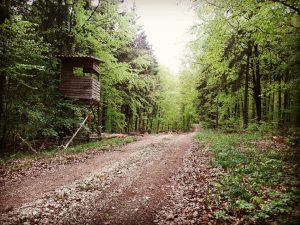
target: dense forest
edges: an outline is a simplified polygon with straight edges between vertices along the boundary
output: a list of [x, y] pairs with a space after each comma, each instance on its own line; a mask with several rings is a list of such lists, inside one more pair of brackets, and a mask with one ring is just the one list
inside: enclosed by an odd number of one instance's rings
[[286, 130], [292, 127], [300, 127], [300, 95], [299, 90], [300, 56], [300, 10], [299, 1], [260, 0], [242, 1], [229, 0], [225, 1], [204, 0], [195, 2], [199, 21], [192, 29], [193, 40], [189, 45], [190, 52], [185, 73], [190, 74], [192, 81], [197, 82], [197, 108], [196, 115], [209, 126], [219, 127], [223, 125], [238, 128], [246, 128], [255, 129], [259, 127], [263, 129], [277, 129]]
[[[293, 225], [300, 224], [300, 172], [299, 168], [300, 124], [300, 0], [143, 0], [130, 1], [130, 7], [125, 7], [126, 1], [116, 0], [1, 0], [0, 8], [0, 224], [178, 224]], [[182, 55], [181, 70], [177, 73], [165, 65], [161, 64], [156, 45], [150, 43], [150, 35], [140, 22], [138, 4], [152, 8], [147, 10], [153, 20], [161, 21], [156, 14], [159, 7], [169, 24], [167, 13], [175, 15], [176, 7], [183, 2], [188, 2], [196, 18], [192, 27], [187, 31], [185, 39], [189, 40]], [[77, 97], [65, 95], [68, 81]], [[182, 21], [178, 20], [169, 25], [179, 30]], [[92, 92], [90, 99], [79, 98], [87, 94], [86, 89]]]
[[140, 131], [157, 132], [169, 129], [180, 129], [182, 125], [177, 117], [177, 110], [172, 105], [177, 103], [168, 99], [177, 99], [172, 97], [170, 84], [171, 74], [167, 69], [160, 69], [144, 31], [137, 21], [134, 5], [128, 12], [120, 9], [120, 1], [99, 1], [96, 5], [90, 0], [74, 1], [55, 0], [51, 1], [38, 0], [34, 1], [14, 1], [8, 0], [1, 3], [0, 23], [1, 35], [1, 49], [0, 116], [1, 124], [0, 129], [1, 145], [2, 150], [6, 144], [22, 140], [36, 140], [59, 139], [74, 132], [74, 127], [79, 126], [88, 110], [86, 106], [76, 101], [63, 98], [58, 90], [60, 73], [58, 55], [88, 55], [98, 57], [105, 62], [101, 65], [101, 100], [98, 106], [100, 123], [93, 122], [99, 127], [91, 126], [101, 132]]
[[104, 61], [100, 67], [101, 99], [97, 107], [98, 122], [94, 117], [92, 129], [102, 132], [127, 132], [131, 131], [150, 132], [189, 130], [191, 124], [200, 122], [203, 126], [257, 129], [279, 129], [284, 131], [300, 126], [300, 112], [299, 75], [300, 71], [299, 54], [300, 14], [298, 1], [255, 0], [247, 1], [229, 0], [225, 1], [209, 0], [191, 1], [199, 20], [190, 31], [192, 40], [189, 44], [184, 68], [179, 76], [175, 76], [166, 68], [158, 64], [143, 28], [137, 21], [138, 16], [133, 5], [131, 10], [125, 11], [120, 8], [121, 1], [99, 1], [83, 0], [76, 1], [60, 0], [45, 0], [23, 1], [5, 0], [0, 4], [0, 59], [0, 140], [2, 149], [21, 140], [58, 140], [72, 134], [82, 121], [88, 110], [86, 106], [74, 100], [63, 98], [59, 91], [60, 73], [58, 55], [86, 55], [95, 56]]

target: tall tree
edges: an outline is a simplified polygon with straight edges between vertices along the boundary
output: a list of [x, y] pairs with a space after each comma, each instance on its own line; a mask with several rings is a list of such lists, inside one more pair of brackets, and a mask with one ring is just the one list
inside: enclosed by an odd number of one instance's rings
[[[277, 122], [290, 126], [297, 125], [297, 120], [299, 113], [298, 107], [289, 104], [298, 102], [299, 94], [294, 85], [298, 84], [299, 79], [296, 75], [299, 71], [299, 64], [295, 56], [299, 56], [299, 39], [295, 38], [299, 35], [300, 19], [298, 12], [299, 3], [295, 1], [257, 1], [253, 0], [244, 2], [234, 0], [220, 1], [204, 1], [195, 1], [198, 7], [199, 23], [193, 30], [195, 38], [190, 45], [191, 53], [189, 61], [193, 62], [190, 67], [193, 73], [198, 73], [199, 107], [199, 113], [203, 120], [225, 124], [237, 125], [242, 115], [244, 126], [255, 121], [269, 124], [271, 126]], [[283, 104], [281, 98], [285, 99]]]

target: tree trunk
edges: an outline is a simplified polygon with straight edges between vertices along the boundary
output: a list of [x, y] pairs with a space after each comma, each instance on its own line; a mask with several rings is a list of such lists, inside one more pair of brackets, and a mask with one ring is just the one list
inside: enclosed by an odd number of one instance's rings
[[150, 119], [150, 130], [152, 134], [153, 128], [153, 115]]
[[159, 129], [160, 125], [159, 117], [158, 116], [157, 121], [156, 133], [159, 133]]
[[288, 91], [284, 91], [283, 102], [283, 124], [286, 125], [288, 124], [289, 120], [288, 115], [289, 115], [287, 111], [288, 111], [289, 107], [287, 106], [289, 106], [288, 101], [289, 103], [289, 98]]
[[6, 76], [5, 75], [1, 73], [0, 76], [0, 119], [2, 125], [3, 123], [2, 124], [4, 108], [5, 90], [6, 78]]
[[296, 113], [295, 111], [296, 115], [295, 115], [296, 117], [295, 126], [298, 127], [300, 127], [300, 96], [298, 92], [296, 99], [296, 106], [297, 104]]
[[135, 132], [139, 131], [138, 130], [138, 116], [136, 114], [135, 119]]
[[125, 124], [126, 122], [125, 128], [125, 132], [129, 132], [130, 123], [131, 113], [130, 107], [127, 105], [125, 105], [121, 108], [123, 108], [122, 111], [125, 116]]
[[[0, 153], [4, 150], [5, 140], [6, 126], [5, 122], [6, 124], [5, 112], [4, 112], [6, 107], [5, 104], [5, 97], [7, 77], [5, 72], [1, 72], [3, 73], [0, 73]], [[0, 12], [1, 10], [0, 19], [0, 24], [4, 23], [5, 19], [10, 19], [11, 15], [11, 1], [2, 1], [2, 4], [0, 4]], [[5, 57], [6, 53], [6, 50], [7, 42], [5, 41], [2, 43], [3, 47], [3, 54]], [[0, 61], [0, 67], [7, 66], [6, 64], [5, 66], [5, 59], [1, 58]]]
[[249, 41], [248, 45], [247, 56], [246, 68], [245, 81], [244, 99], [244, 104], [243, 119], [244, 125], [243, 123], [244, 128], [247, 128], [248, 126], [248, 117], [249, 103], [248, 99], [249, 89], [249, 77], [250, 65], [251, 49], [251, 45]]
[[218, 129], [219, 121], [219, 108], [218, 103], [217, 101], [217, 105], [216, 116], [216, 121], [215, 128]]
[[255, 119], [257, 119], [256, 116], [256, 104], [254, 96], [252, 97], [254, 98], [251, 98], [252, 113], [252, 115], [251, 116], [254, 122]]
[[[287, 126], [289, 122], [289, 112], [288, 114], [289, 106], [289, 95], [288, 90], [286, 90], [284, 91], [283, 100], [283, 116], [282, 114], [283, 121], [282, 121], [284, 126]], [[285, 75], [284, 82], [287, 83], [289, 81], [288, 72]]]
[[253, 93], [255, 102], [256, 110], [257, 122], [260, 122], [262, 117], [261, 100], [261, 79], [260, 70], [259, 57], [258, 46], [256, 43], [254, 46], [255, 64], [255, 71], [253, 71]]
[[106, 126], [105, 120], [106, 121], [107, 108], [103, 102], [102, 100], [102, 104], [101, 117], [101, 123], [103, 127], [102, 126], [102, 131], [106, 130], [108, 128], [104, 126]]
[[270, 106], [271, 104], [270, 110], [270, 114], [269, 112], [270, 118], [270, 122], [274, 122], [274, 117], [275, 103], [275, 94], [273, 91], [272, 96], [271, 98], [270, 96]]
[[0, 153], [4, 152], [5, 141], [6, 131], [6, 118], [5, 107], [6, 109], [5, 102], [5, 97], [6, 81], [6, 77], [3, 73], [1, 74], [0, 75], [0, 125], [1, 123], [0, 128]]
[[264, 94], [263, 103], [263, 119], [266, 123], [267, 121], [267, 114], [268, 110], [267, 107], [268, 109], [267, 104], [267, 98], [268, 98], [266, 94]]
[[278, 92], [278, 127], [280, 128], [282, 125], [282, 113], [281, 104], [282, 106], [281, 96], [282, 92], [281, 87], [281, 78], [279, 78], [278, 85], [279, 85]]
[[237, 104], [235, 104], [234, 109], [234, 118], [236, 119], [237, 118], [237, 114], [238, 110], [237, 109]]

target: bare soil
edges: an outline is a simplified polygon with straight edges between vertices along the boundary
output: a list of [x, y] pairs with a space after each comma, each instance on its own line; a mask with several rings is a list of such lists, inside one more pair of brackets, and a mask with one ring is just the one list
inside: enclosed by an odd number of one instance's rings
[[41, 167], [37, 170], [32, 170], [32, 168], [28, 170], [23, 170], [10, 173], [4, 178], [4, 182], [0, 183], [1, 196], [0, 197], [0, 212], [6, 211], [4, 209], [19, 207], [24, 203], [32, 201], [41, 197], [47, 192], [81, 179], [96, 171], [112, 164], [121, 159], [124, 159], [132, 153], [141, 149], [150, 144], [157, 143], [163, 139], [171, 136], [169, 135], [156, 136], [146, 136], [141, 140], [116, 149], [110, 149], [91, 158], [77, 162], [66, 164], [64, 163], [56, 165], [56, 163], [44, 166], [44, 163], [41, 163]]
[[184, 159], [193, 142], [193, 133], [187, 134], [177, 134], [149, 135], [136, 142], [128, 144], [117, 149], [99, 154], [95, 154], [82, 160], [67, 164], [61, 164], [53, 166], [42, 166], [39, 170], [19, 171], [10, 179], [11, 174], [5, 174], [1, 177], [0, 192], [0, 224], [158, 224], [157, 215], [162, 208], [168, 204], [168, 195], [172, 189], [170, 178], [177, 174], [181, 168]]

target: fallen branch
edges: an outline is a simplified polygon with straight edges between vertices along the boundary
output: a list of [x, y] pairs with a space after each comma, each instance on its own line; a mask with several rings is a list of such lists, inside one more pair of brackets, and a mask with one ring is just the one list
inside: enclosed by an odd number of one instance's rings
[[20, 134], [17, 133], [16, 136], [24, 143], [29, 147], [29, 149], [35, 153], [37, 153], [37, 152], [30, 144], [30, 143], [21, 137]]

